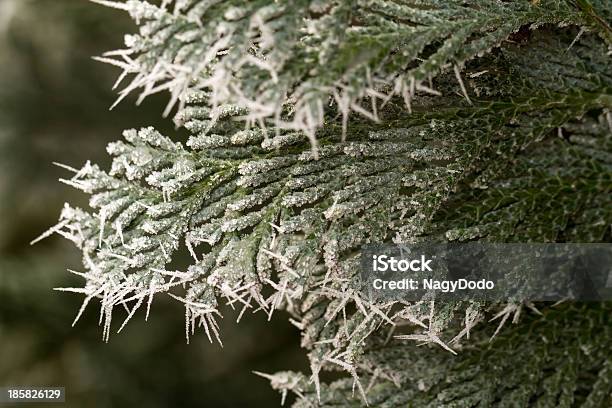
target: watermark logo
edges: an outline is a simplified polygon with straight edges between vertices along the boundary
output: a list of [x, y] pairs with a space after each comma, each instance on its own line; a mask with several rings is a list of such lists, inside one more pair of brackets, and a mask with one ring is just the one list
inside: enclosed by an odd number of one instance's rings
[[420, 259], [397, 259], [392, 256], [390, 256], [384, 255], [373, 255], [372, 270], [376, 272], [385, 272], [390, 270], [395, 272], [418, 271], [428, 271], [432, 272], [430, 265], [433, 259], [426, 259], [425, 255], [421, 255]]
[[416, 301], [433, 297], [451, 300], [533, 301], [586, 300], [612, 300], [612, 244], [514, 244], [470, 242], [466, 243], [424, 243], [412, 245], [368, 245], [362, 249], [361, 268], [362, 290], [369, 298], [376, 299]]

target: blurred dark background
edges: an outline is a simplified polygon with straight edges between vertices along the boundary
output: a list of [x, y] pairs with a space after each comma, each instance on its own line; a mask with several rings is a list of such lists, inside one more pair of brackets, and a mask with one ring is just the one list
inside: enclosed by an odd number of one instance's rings
[[135, 317], [123, 332], [112, 335], [108, 344], [102, 342], [96, 305], [92, 304], [74, 328], [71, 323], [82, 301], [81, 296], [52, 291], [53, 287], [82, 286], [82, 280], [66, 272], [67, 268], [81, 270], [80, 252], [57, 235], [31, 247], [28, 242], [55, 223], [64, 202], [87, 207], [86, 196], [56, 180], [69, 174], [51, 163], [58, 161], [78, 168], [88, 159], [107, 167], [106, 144], [121, 137], [122, 129], [152, 125], [167, 135], [179, 135], [170, 120], [160, 117], [166, 102], [166, 94], [149, 98], [137, 108], [132, 97], [112, 111], [107, 110], [117, 95], [110, 89], [119, 72], [116, 68], [93, 61], [91, 57], [122, 46], [122, 35], [136, 30], [131, 20], [120, 11], [105, 8], [85, 0], [0, 0], [0, 386], [66, 386], [68, 407], [196, 407], [279, 406], [280, 398], [265, 380], [252, 374], [253, 370], [267, 372], [305, 368], [305, 357], [300, 349], [297, 330], [280, 313], [269, 322], [263, 313], [247, 316], [238, 324], [230, 310], [221, 322], [224, 347], [209, 343], [204, 333], [198, 333], [187, 346], [184, 336], [184, 309], [175, 301], [160, 296], [155, 299], [149, 321], [144, 323], [144, 311]]

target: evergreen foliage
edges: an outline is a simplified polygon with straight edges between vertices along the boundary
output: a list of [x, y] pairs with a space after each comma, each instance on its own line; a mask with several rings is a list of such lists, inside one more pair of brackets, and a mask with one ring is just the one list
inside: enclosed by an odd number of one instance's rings
[[[126, 131], [123, 139], [107, 147], [114, 163], [108, 172], [89, 162], [65, 182], [91, 195], [92, 213], [66, 205], [57, 226], [50, 229], [73, 241], [83, 252], [85, 287], [62, 289], [86, 294], [76, 321], [92, 299], [100, 297], [105, 340], [109, 337], [114, 306], [124, 306], [128, 314], [119, 330], [143, 307], [148, 315], [154, 294], [167, 293], [185, 304], [187, 338], [200, 325], [211, 340], [222, 341], [216, 321], [220, 300], [243, 310], [289, 311], [292, 321], [302, 332], [302, 346], [307, 349], [313, 375], [288, 372], [265, 376], [286, 395], [289, 390], [299, 395], [297, 406], [369, 404], [388, 406], [602, 406], [611, 401], [609, 309], [604, 305], [550, 306], [512, 303], [438, 302], [432, 297], [413, 304], [370, 302], [359, 293], [359, 249], [367, 243], [436, 241], [595, 242], [610, 241], [612, 178], [612, 64], [610, 58], [610, 4], [604, 1], [414, 1], [212, 2], [197, 0], [165, 1], [158, 7], [142, 1], [96, 2], [128, 10], [141, 27], [140, 34], [127, 37], [128, 50], [113, 52], [103, 58], [136, 76], [121, 96], [141, 87], [143, 96], [162, 90], [171, 90], [171, 106], [181, 101], [175, 122], [189, 131], [190, 138], [184, 145], [150, 128]], [[478, 323], [493, 317], [504, 323], [510, 317], [518, 326], [487, 345], [491, 327]], [[193, 265], [179, 272], [166, 269], [183, 244], [193, 256]], [[320, 378], [320, 372], [343, 370], [349, 376], [326, 385]], [[518, 318], [526, 305], [533, 310], [524, 322]], [[407, 339], [429, 344], [420, 350]]]
[[[315, 142], [314, 131], [325, 122], [325, 109], [331, 96], [343, 114], [345, 125], [351, 110], [375, 119], [378, 115], [376, 105], [394, 95], [402, 95], [410, 111], [412, 99], [417, 91], [438, 94], [426, 81], [451, 66], [457, 71], [468, 61], [489, 52], [522, 27], [535, 27], [545, 24], [576, 24], [587, 27], [604, 25], [603, 34], [610, 40], [612, 32], [606, 22], [594, 12], [591, 3], [559, 0], [517, 1], [482, 0], [478, 1], [337, 1], [212, 1], [190, 0], [164, 1], [161, 7], [139, 0], [123, 2], [95, 0], [100, 3], [127, 10], [140, 27], [140, 34], [126, 36], [126, 49], [107, 53], [102, 59], [120, 66], [133, 80], [121, 93], [121, 99], [133, 90], [142, 89], [141, 98], [164, 89], [172, 93], [169, 109], [187, 89], [210, 89], [212, 105], [227, 103], [249, 107], [249, 120], [260, 121], [266, 118], [275, 118], [275, 126], [304, 130]], [[597, 1], [595, 10], [603, 9], [608, 12], [605, 1]], [[372, 99], [372, 106], [363, 106], [357, 102], [365, 98]]]
[[[431, 349], [422, 349], [409, 345], [397, 345], [393, 347], [379, 347], [370, 353], [371, 365], [364, 369], [362, 380], [368, 385], [369, 404], [378, 407], [459, 407], [483, 406], [506, 407], [605, 407], [611, 404], [610, 394], [612, 390], [610, 348], [610, 305], [584, 306], [566, 306], [558, 310], [550, 310], [541, 318], [529, 319], [490, 343], [487, 338], [491, 333], [476, 332], [472, 341], [458, 356], [448, 356]], [[301, 373], [279, 373], [273, 379], [273, 385], [282, 390], [289, 389], [301, 395], [296, 407], [317, 406], [318, 402], [314, 388]], [[362, 406], [361, 401], [354, 396], [351, 380], [342, 379], [323, 386], [321, 393], [323, 406]]]

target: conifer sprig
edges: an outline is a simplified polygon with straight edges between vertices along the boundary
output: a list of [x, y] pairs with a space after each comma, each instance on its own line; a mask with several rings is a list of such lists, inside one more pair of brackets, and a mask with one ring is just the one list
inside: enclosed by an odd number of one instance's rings
[[315, 131], [324, 124], [328, 103], [333, 100], [342, 116], [344, 133], [351, 111], [376, 120], [380, 109], [391, 96], [401, 96], [410, 112], [417, 93], [440, 95], [430, 80], [442, 72], [453, 72], [466, 99], [470, 101], [460, 71], [467, 62], [498, 47], [514, 33], [525, 27], [535, 28], [544, 24], [564, 25], [573, 24], [605, 31], [593, 5], [577, 4], [570, 0], [509, 1], [483, 0], [467, 2], [454, 0], [405, 2], [360, 0], [216, 2], [199, 0], [165, 1], [160, 7], [142, 0], [114, 1], [94, 1], [128, 11], [140, 28], [139, 34], [126, 36], [126, 49], [106, 53], [101, 59], [124, 69], [120, 79], [131, 76], [131, 82], [120, 93], [120, 100], [133, 91], [140, 90], [140, 99], [159, 91], [171, 91], [167, 114], [186, 90], [210, 90], [209, 105], [213, 107], [228, 103], [248, 109], [247, 120], [263, 127], [266, 119], [273, 118], [275, 127], [302, 131], [316, 144]]

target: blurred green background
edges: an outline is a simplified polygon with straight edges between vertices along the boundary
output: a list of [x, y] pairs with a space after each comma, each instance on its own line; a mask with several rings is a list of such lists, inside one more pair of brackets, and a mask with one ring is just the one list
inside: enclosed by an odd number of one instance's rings
[[238, 324], [230, 310], [221, 322], [224, 347], [209, 343], [204, 333], [198, 333], [187, 346], [184, 336], [184, 309], [177, 302], [159, 296], [155, 299], [149, 322], [144, 322], [144, 311], [135, 317], [123, 332], [111, 336], [109, 344], [102, 342], [96, 305], [92, 305], [74, 328], [71, 323], [82, 301], [81, 296], [51, 291], [53, 287], [82, 286], [79, 278], [66, 272], [67, 268], [81, 270], [80, 252], [57, 235], [31, 247], [28, 242], [55, 223], [64, 202], [87, 207], [86, 196], [56, 180], [69, 174], [51, 163], [58, 161], [78, 168], [88, 159], [108, 167], [105, 144], [121, 137], [122, 129], [152, 125], [167, 135], [178, 134], [170, 120], [160, 117], [167, 100], [165, 94], [150, 98], [137, 108], [133, 99], [125, 101], [112, 111], [107, 110], [117, 95], [110, 89], [119, 72], [115, 68], [93, 61], [90, 57], [122, 46], [122, 35], [135, 29], [130, 19], [120, 11], [105, 8], [84, 0], [0, 0], [0, 386], [66, 386], [68, 407], [197, 407], [278, 406], [281, 399], [265, 380], [250, 371], [273, 372], [286, 369], [304, 369], [307, 360], [300, 349], [298, 332], [279, 314], [269, 322], [263, 313], [247, 316]]

